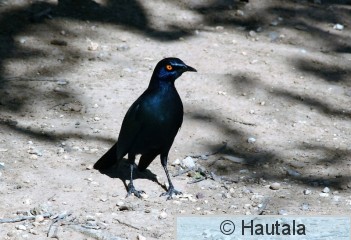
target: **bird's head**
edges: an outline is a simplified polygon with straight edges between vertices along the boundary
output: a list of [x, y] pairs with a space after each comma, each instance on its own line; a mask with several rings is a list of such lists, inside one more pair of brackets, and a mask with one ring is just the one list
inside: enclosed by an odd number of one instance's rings
[[173, 82], [185, 72], [188, 71], [196, 72], [197, 70], [194, 68], [187, 65], [181, 60], [177, 58], [166, 58], [157, 63], [153, 73], [152, 79], [156, 79], [159, 81]]

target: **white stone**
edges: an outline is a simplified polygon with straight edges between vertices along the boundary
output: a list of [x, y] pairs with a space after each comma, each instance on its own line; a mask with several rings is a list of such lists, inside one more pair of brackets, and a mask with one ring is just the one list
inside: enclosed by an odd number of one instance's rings
[[163, 211], [162, 211], [159, 216], [159, 219], [163, 219], [167, 218], [167, 213]]
[[280, 189], [281, 185], [279, 183], [275, 182], [270, 185], [270, 189], [275, 190], [276, 190]]
[[182, 160], [181, 165], [184, 167], [191, 169], [195, 167], [195, 163], [192, 157], [189, 156], [187, 157], [186, 158]]

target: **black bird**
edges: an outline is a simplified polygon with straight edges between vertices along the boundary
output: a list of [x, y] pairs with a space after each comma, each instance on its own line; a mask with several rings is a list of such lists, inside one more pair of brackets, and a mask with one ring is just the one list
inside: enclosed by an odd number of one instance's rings
[[[100, 170], [104, 170], [120, 163], [124, 156], [128, 153], [128, 159], [130, 166], [130, 182], [128, 185], [128, 196], [133, 193], [139, 198], [144, 191], [135, 189], [133, 183], [133, 170], [136, 168], [141, 171], [145, 170], [155, 158], [159, 155], [169, 183], [168, 191], [160, 196], [168, 196], [167, 199], [171, 199], [173, 194], [182, 194], [174, 188], [169, 175], [167, 167], [168, 154], [178, 131], [182, 124], [183, 118], [183, 104], [174, 84], [175, 80], [187, 71], [191, 71], [196, 72], [196, 69], [187, 65], [181, 60], [177, 58], [165, 58], [158, 63], [155, 68], [148, 87], [144, 93], [132, 104], [124, 118], [117, 142], [95, 163], [94, 168]], [[135, 158], [137, 154], [142, 154], [137, 167], [135, 163]]]

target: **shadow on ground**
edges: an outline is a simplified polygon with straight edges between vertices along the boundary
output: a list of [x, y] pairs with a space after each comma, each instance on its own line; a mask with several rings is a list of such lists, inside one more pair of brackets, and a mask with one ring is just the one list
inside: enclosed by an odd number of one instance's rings
[[[220, 156], [216, 156], [215, 162], [211, 162], [201, 161], [200, 164], [207, 166], [218, 175], [232, 175], [245, 168], [249, 169], [253, 173], [251, 177], [258, 183], [261, 178], [274, 181], [285, 181], [285, 179], [298, 182], [311, 187], [324, 186], [331, 186], [345, 190], [345, 186], [350, 182], [351, 178], [350, 174], [341, 173], [337, 174], [321, 173], [310, 173], [306, 168], [306, 174], [298, 174], [283, 157], [277, 151], [273, 152], [255, 144], [250, 144], [246, 141], [252, 134], [249, 127], [245, 128], [239, 127], [240, 123], [228, 120], [230, 116], [221, 116], [221, 113], [213, 112], [208, 112], [200, 106], [194, 106], [186, 116], [197, 121], [209, 122], [217, 127], [219, 132], [224, 132], [224, 138], [229, 139], [228, 146], [222, 154], [231, 156], [235, 159], [234, 162]], [[318, 110], [319, 113], [327, 117], [331, 115], [339, 119], [350, 118], [350, 114], [340, 109], [336, 106], [332, 105], [313, 97], [313, 93], [302, 96], [293, 93], [286, 90], [275, 87], [273, 91], [268, 85], [256, 77], [249, 77], [256, 75], [248, 73], [238, 73], [234, 75], [228, 75], [224, 77], [228, 83], [233, 84], [232, 93], [234, 96], [238, 96], [243, 92], [253, 94], [258, 88], [265, 93], [272, 102], [279, 102], [292, 101], [300, 107], [309, 107]], [[321, 144], [319, 145], [305, 144], [302, 139], [298, 145], [288, 147], [304, 153], [309, 157], [299, 159], [299, 161], [306, 161], [309, 166], [318, 165], [330, 169], [338, 167], [341, 169], [348, 163], [351, 150], [336, 148]], [[218, 143], [213, 143], [208, 140], [204, 140], [201, 144], [205, 145], [209, 152], [215, 152], [218, 148]], [[270, 168], [263, 168], [267, 163]], [[320, 154], [314, 155], [315, 152], [320, 152]], [[276, 130], [270, 129], [273, 133]], [[335, 82], [330, 81], [332, 85]]]
[[[100, 170], [99, 169], [100, 173], [107, 175], [111, 178], [116, 178], [120, 179], [123, 183], [125, 187], [127, 193], [128, 190], [127, 183], [130, 179], [130, 166], [127, 159], [123, 159], [118, 166], [115, 166], [105, 170]], [[140, 179], [146, 179], [158, 184], [159, 185], [166, 190], [165, 186], [158, 182], [157, 175], [156, 175], [151, 171], [148, 168], [144, 171], [138, 171], [136, 168], [133, 173], [133, 180]], [[138, 190], [142, 190], [144, 189], [139, 189], [137, 185], [134, 187]]]
[[[34, 88], [23, 96], [21, 93], [28, 83], [18, 79], [10, 80], [6, 73], [6, 65], [21, 59], [44, 59], [50, 57], [50, 53], [43, 50], [22, 46], [16, 39], [19, 35], [44, 26], [49, 32], [53, 30], [64, 30], [64, 26], [58, 26], [54, 23], [55, 19], [86, 21], [114, 24], [119, 27], [159, 41], [173, 41], [182, 37], [191, 36], [194, 29], [177, 25], [168, 25], [166, 30], [159, 30], [152, 25], [145, 7], [138, 1], [127, 1], [109, 0], [103, 5], [87, 0], [59, 0], [57, 4], [38, 2], [21, 7], [7, 8], [1, 11], [0, 24], [0, 39], [2, 43], [0, 47], [0, 112], [19, 113], [26, 107], [35, 107], [25, 105], [29, 98], [34, 98], [45, 94]], [[267, 7], [248, 15], [241, 15], [236, 9], [245, 9], [245, 6], [236, 4], [231, 1], [214, 1], [209, 4], [189, 6], [190, 10], [202, 16], [204, 20], [198, 24], [214, 26], [221, 25], [246, 33], [253, 29], [260, 34], [266, 34], [284, 29], [297, 29], [304, 35], [309, 37], [310, 42], [317, 40], [323, 43], [322, 52], [351, 53], [351, 37], [332, 30], [327, 32], [321, 28], [321, 24], [331, 24], [340, 23], [351, 27], [351, 11], [349, 7], [350, 1], [323, 1], [323, 4], [314, 4], [307, 1], [286, 1], [279, 7]], [[198, 121], [206, 121], [210, 119], [211, 123], [224, 130], [229, 139], [234, 139], [228, 148], [226, 154], [244, 158], [250, 169], [261, 169], [262, 164], [269, 163], [273, 165], [278, 164], [281, 158], [278, 154], [254, 147], [240, 141], [250, 135], [217, 115], [204, 115], [201, 107], [196, 107], [189, 116]], [[285, 89], [276, 89], [273, 93], [266, 93], [281, 101], [285, 99], [317, 109], [321, 114], [350, 118], [351, 113], [331, 104], [316, 98], [311, 94], [304, 96]], [[347, 77], [351, 71], [350, 68], [341, 68], [320, 63], [301, 60], [296, 64], [299, 71], [313, 75], [331, 83], [348, 82]], [[43, 133], [34, 129], [25, 129], [17, 125], [10, 119], [4, 119], [0, 124], [20, 134], [30, 135], [35, 138], [55, 141], [59, 139], [73, 137], [70, 133], [61, 134], [55, 133]], [[269, 89], [258, 79], [253, 79], [244, 74], [239, 73], [231, 79], [234, 89], [242, 88], [253, 89], [251, 88]], [[350, 151], [335, 151], [327, 147], [311, 145], [311, 149], [323, 150], [327, 156], [332, 156], [328, 164], [336, 164], [349, 155]], [[332, 179], [328, 177], [307, 176], [290, 179], [298, 180], [305, 184], [312, 182], [327, 181], [340, 184], [350, 178], [350, 176], [342, 176]], [[57, 76], [76, 67], [78, 62], [69, 66], [60, 64], [49, 66], [44, 71], [46, 75]], [[129, 179], [124, 168], [105, 173], [110, 177], [119, 178], [124, 182]], [[261, 175], [268, 179], [282, 179], [287, 177], [270, 171], [262, 171]], [[61, 48], [65, 56], [75, 56], [79, 57], [83, 54], [71, 47]], [[239, 169], [238, 165], [231, 163], [224, 166], [214, 166], [230, 173]], [[28, 78], [43, 70], [36, 69], [31, 72], [25, 73]], [[150, 174], [142, 177], [155, 181], [154, 174]], [[204, 142], [211, 151], [218, 147]], [[76, 95], [68, 90], [68, 96], [74, 99]], [[82, 134], [76, 137], [87, 139], [90, 137]], [[59, 97], [51, 96], [50, 100], [59, 101]], [[109, 139], [101, 138], [100, 140], [113, 142]], [[321, 163], [327, 159], [319, 159]], [[18, 93], [13, 96], [12, 92]]]

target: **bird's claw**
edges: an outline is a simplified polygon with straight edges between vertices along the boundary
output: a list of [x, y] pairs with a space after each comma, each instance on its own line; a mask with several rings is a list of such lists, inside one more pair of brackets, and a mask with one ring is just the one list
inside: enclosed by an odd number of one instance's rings
[[163, 193], [159, 196], [168, 196], [167, 199], [168, 200], [169, 200], [173, 199], [172, 195], [174, 194], [175, 195], [182, 195], [182, 192], [175, 189], [173, 188], [175, 187], [169, 187], [168, 191], [164, 193]]
[[134, 196], [139, 197], [137, 198], [142, 198], [141, 194], [142, 194], [146, 193], [142, 190], [136, 190], [133, 185], [129, 184], [128, 187], [128, 192], [126, 197], [130, 196], [133, 192]]

